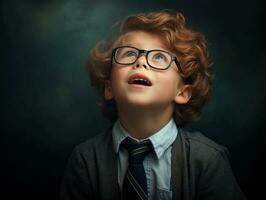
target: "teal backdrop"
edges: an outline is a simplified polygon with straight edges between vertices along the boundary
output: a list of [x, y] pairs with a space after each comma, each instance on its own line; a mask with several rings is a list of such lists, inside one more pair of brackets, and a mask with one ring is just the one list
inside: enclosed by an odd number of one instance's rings
[[213, 62], [213, 68], [216, 75], [213, 87], [213, 94], [210, 103], [204, 108], [201, 120], [195, 123], [191, 124], [189, 128], [199, 130], [217, 142], [228, 147], [231, 153], [231, 164], [238, 181], [246, 195], [251, 199], [255, 199], [264, 191], [265, 171], [265, 94], [265, 55], [265, 8], [263, 1], [255, 0], [198, 0], [194, 1], [188, 0], [153, 0], [139, 1], [119, 0], [115, 1], [65, 0], [1, 0], [1, 30], [0, 34], [1, 46], [1, 131], [0, 150], [1, 191], [0, 198], [7, 194], [10, 199], [14, 199], [18, 196], [24, 199], [57, 199], [61, 177], [65, 167], [67, 159], [75, 145], [105, 130], [111, 124], [102, 117], [99, 109], [96, 104], [97, 92], [90, 86], [85, 67], [88, 57], [88, 52], [97, 42], [107, 36], [113, 23], [132, 13], [155, 11], [163, 9], [171, 9], [181, 11], [186, 17], [187, 23], [192, 29], [203, 32], [206, 36], [209, 43], [210, 54]]

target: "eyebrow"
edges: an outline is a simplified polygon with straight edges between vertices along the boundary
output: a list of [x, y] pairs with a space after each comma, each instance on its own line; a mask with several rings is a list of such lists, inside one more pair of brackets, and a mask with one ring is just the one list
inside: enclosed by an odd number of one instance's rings
[[168, 49], [161, 47], [157, 47], [150, 49], [146, 49], [140, 48], [135, 45], [134, 45], [131, 43], [123, 43], [120, 45], [125, 46], [129, 46], [134, 47], [138, 49], [149, 50], [147, 51], [152, 50], [157, 50], [170, 51]]

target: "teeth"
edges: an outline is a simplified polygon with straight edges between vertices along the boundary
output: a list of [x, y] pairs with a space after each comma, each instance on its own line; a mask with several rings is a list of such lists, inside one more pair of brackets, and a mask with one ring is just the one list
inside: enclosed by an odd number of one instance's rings
[[134, 79], [134, 81], [140, 81], [149, 82], [147, 80], [143, 79]]
[[130, 82], [132, 83], [146, 85], [151, 85], [149, 81], [144, 79], [134, 79]]

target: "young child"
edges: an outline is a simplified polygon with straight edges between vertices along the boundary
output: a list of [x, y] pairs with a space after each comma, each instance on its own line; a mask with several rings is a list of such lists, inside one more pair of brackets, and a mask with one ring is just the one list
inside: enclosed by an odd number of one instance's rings
[[105, 133], [100, 134], [77, 146], [70, 157], [61, 186], [61, 200], [107, 199], [143, 199], [216, 200], [236, 200], [245, 199], [233, 175], [228, 158], [228, 152], [226, 148], [214, 142], [198, 132], [190, 132], [184, 128], [185, 124], [199, 118], [200, 112], [210, 95], [210, 88], [213, 75], [210, 68], [206, 40], [202, 34], [191, 30], [186, 26], [184, 17], [180, 12], [161, 11], [151, 13], [131, 15], [122, 22], [115, 37], [106, 42], [98, 44], [91, 52], [90, 62], [88, 68], [92, 85], [99, 89], [103, 114], [114, 123]]

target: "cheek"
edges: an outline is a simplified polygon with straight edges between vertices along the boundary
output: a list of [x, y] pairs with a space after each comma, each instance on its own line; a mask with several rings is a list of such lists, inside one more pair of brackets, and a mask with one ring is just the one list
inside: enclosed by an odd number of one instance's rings
[[161, 88], [169, 91], [170, 90], [174, 92], [178, 89], [180, 84], [179, 79], [179, 77], [173, 74], [169, 74], [169, 75], [164, 76], [160, 78], [161, 85], [160, 83]]
[[123, 84], [122, 83], [126, 80], [125, 76], [126, 78], [126, 72], [125, 74], [124, 70], [114, 70], [111, 75], [111, 83], [113, 92], [116, 93], [120, 91]]
[[112, 81], [122, 80], [125, 79], [126, 75], [127, 75], [127, 71], [128, 71], [126, 67], [116, 66], [115, 65], [112, 71], [111, 76]]
[[119, 70], [115, 69], [113, 69], [111, 75], [111, 82], [114, 83], [119, 79], [120, 79], [120, 75], [121, 77], [120, 73], [121, 74]]

